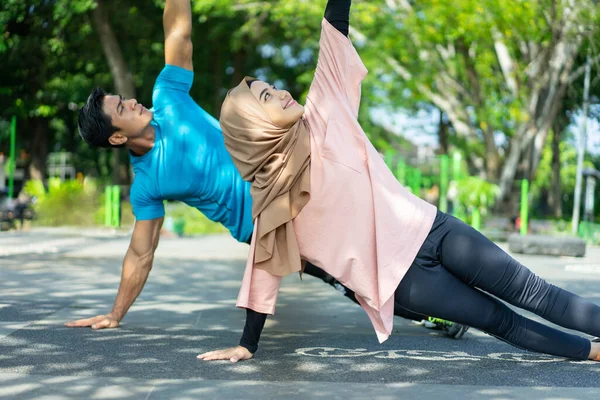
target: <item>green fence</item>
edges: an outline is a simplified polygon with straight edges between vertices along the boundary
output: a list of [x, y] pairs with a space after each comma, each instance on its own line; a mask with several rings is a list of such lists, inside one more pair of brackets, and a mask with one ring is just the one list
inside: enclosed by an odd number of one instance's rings
[[111, 227], [120, 227], [121, 219], [120, 187], [117, 185], [113, 185], [105, 187], [105, 225]]
[[600, 244], [600, 224], [597, 224], [584, 221], [579, 224], [578, 235], [589, 243], [596, 244]]

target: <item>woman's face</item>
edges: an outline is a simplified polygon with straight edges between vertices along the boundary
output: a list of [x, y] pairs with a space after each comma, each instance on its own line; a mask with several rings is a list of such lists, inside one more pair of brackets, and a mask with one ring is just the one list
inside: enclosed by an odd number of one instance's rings
[[253, 94], [275, 125], [282, 128], [288, 128], [295, 124], [300, 119], [304, 113], [304, 107], [295, 101], [288, 91], [279, 90], [263, 81], [257, 80], [251, 83], [250, 89]]

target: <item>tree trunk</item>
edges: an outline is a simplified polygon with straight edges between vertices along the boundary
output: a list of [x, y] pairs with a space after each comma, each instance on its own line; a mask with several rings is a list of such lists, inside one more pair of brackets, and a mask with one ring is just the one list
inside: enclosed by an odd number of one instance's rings
[[448, 154], [448, 123], [444, 119], [444, 114], [442, 110], [439, 110], [439, 122], [438, 126], [439, 148], [439, 154]]
[[[111, 25], [105, 9], [103, 0], [97, 0], [97, 6], [92, 12], [92, 20], [94, 27], [98, 33], [113, 79], [116, 92], [126, 98], [135, 98], [135, 88], [132, 75], [126, 63]], [[113, 182], [117, 184], [130, 184], [127, 165], [123, 166], [120, 161], [123, 154], [122, 149], [113, 148]]]
[[487, 180], [494, 182], [498, 182], [501, 161], [500, 160], [500, 155], [497, 148], [495, 143], [494, 136], [492, 128], [488, 126], [485, 130], [487, 131], [484, 135], [485, 144], [486, 148], [485, 163], [486, 170]]
[[214, 78], [213, 82], [216, 89], [214, 92], [214, 114], [218, 120], [220, 117], [221, 106], [223, 101], [222, 95], [220, 90], [223, 86], [224, 61], [223, 56], [223, 52], [218, 44], [214, 42], [212, 51], [213, 57], [213, 64], [212, 62], [213, 69], [212, 73]]
[[[500, 156], [494, 140], [494, 131], [490, 121], [484, 121], [479, 115], [480, 127], [483, 134], [485, 146], [485, 164], [486, 178], [493, 182], [497, 182], [499, 174], [500, 162]], [[461, 37], [456, 42], [456, 46], [462, 55], [470, 90], [471, 97], [476, 111], [484, 108], [483, 96], [478, 73], [468, 47]]]
[[502, 200], [506, 200], [511, 190], [512, 184], [513, 183], [521, 156], [523, 141], [522, 137], [526, 136], [529, 127], [523, 124], [518, 129], [514, 137], [511, 141], [510, 150], [505, 160], [499, 182], [500, 191], [499, 198]]
[[[559, 71], [553, 71], [546, 82], [542, 82], [546, 87], [533, 91], [529, 98], [529, 104], [528, 108], [530, 117], [529, 121], [522, 124], [511, 140], [511, 149], [504, 165], [500, 181], [500, 191], [499, 198], [505, 200], [510, 194], [510, 189], [521, 157], [527, 157], [530, 162], [529, 175], [534, 178], [542, 153], [542, 149], [551, 126], [557, 115], [569, 83], [569, 74], [574, 64], [576, 53], [572, 48], [568, 55], [562, 54], [557, 57], [560, 65], [550, 63], [554, 69], [558, 67]], [[522, 154], [533, 145], [532, 154]], [[561, 47], [557, 46], [553, 51], [561, 53]]]
[[556, 218], [562, 218], [562, 199], [560, 173], [561, 172], [560, 155], [560, 141], [563, 128], [561, 119], [557, 119], [554, 124], [553, 129], [552, 147], [551, 182], [551, 186], [549, 192], [548, 201], [552, 215]]
[[233, 66], [234, 70], [232, 76], [232, 81], [230, 85], [232, 87], [237, 86], [245, 75], [245, 68], [246, 58], [247, 54], [244, 48], [241, 48], [235, 53], [233, 61]]
[[45, 118], [35, 118], [30, 120], [30, 125], [33, 131], [33, 140], [31, 144], [31, 162], [29, 168], [29, 173], [30, 179], [37, 180], [44, 180], [46, 176], [46, 163], [48, 151], [48, 147], [49, 119]]

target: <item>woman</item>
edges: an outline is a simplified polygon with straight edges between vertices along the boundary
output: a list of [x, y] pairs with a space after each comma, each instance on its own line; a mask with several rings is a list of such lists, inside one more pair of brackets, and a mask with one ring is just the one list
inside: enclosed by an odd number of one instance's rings
[[229, 92], [221, 111], [221, 123], [227, 148], [243, 178], [252, 182], [253, 212], [256, 219], [250, 254], [237, 305], [250, 310], [240, 346], [206, 353], [197, 357], [205, 360], [226, 359], [233, 361], [250, 358], [255, 350], [267, 314], [273, 314], [281, 276], [302, 270], [302, 259], [318, 265], [356, 293], [356, 297], [367, 313], [381, 343], [391, 334], [394, 306], [418, 313], [435, 316], [477, 328], [523, 349], [576, 359], [600, 361], [600, 343], [554, 329], [525, 318], [488, 294], [535, 313], [556, 324], [595, 336], [600, 336], [600, 307], [575, 295], [543, 281], [475, 230], [413, 195], [399, 184], [369, 141], [356, 120], [360, 101], [360, 85], [367, 71], [347, 36], [350, 0], [329, 0], [322, 25], [318, 64], [305, 108], [294, 101], [289, 94], [249, 77]]

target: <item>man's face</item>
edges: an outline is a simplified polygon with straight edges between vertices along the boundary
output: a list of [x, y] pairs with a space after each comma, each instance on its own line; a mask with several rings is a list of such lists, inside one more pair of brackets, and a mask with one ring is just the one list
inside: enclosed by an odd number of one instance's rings
[[139, 137], [143, 131], [150, 123], [154, 114], [134, 99], [124, 99], [120, 96], [116, 95], [105, 95], [103, 103], [103, 110], [110, 119], [112, 123], [118, 130], [109, 139], [112, 145], [118, 145], [123, 144], [129, 139]]
[[272, 121], [276, 125], [283, 128], [288, 128], [295, 124], [300, 119], [304, 113], [304, 107], [295, 101], [288, 91], [278, 90], [274, 87], [263, 81], [258, 80], [251, 83], [250, 90], [261, 105]]

